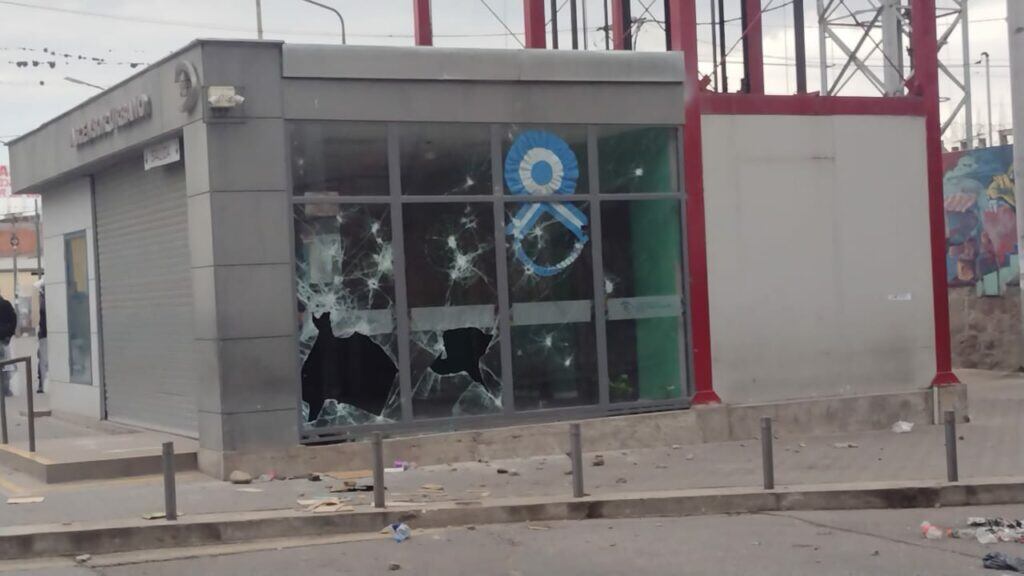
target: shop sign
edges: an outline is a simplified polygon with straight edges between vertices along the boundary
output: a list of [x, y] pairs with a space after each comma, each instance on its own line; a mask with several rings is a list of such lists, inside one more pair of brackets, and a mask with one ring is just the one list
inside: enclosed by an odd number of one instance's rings
[[148, 171], [153, 168], [174, 163], [180, 160], [181, 156], [179, 139], [176, 136], [167, 140], [149, 146], [144, 149], [144, 169]]
[[143, 119], [149, 118], [152, 113], [151, 99], [146, 95], [140, 95], [128, 102], [114, 107], [104, 114], [90, 119], [86, 122], [72, 128], [72, 146], [79, 147]]
[[0, 197], [7, 197], [11, 196], [11, 182], [8, 169], [6, 165], [0, 165]]

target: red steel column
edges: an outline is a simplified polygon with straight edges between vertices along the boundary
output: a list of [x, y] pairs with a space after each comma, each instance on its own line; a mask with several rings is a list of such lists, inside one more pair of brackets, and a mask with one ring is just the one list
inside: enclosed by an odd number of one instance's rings
[[683, 50], [686, 79], [686, 98], [684, 108], [684, 176], [686, 199], [686, 228], [690, 289], [690, 306], [695, 394], [692, 400], [694, 405], [722, 403], [712, 386], [712, 367], [709, 300], [707, 266], [702, 151], [701, 122], [697, 65], [697, 26], [694, 0], [669, 0], [670, 43], [672, 50]]
[[943, 182], [938, 73], [936, 7], [935, 0], [911, 0], [911, 45], [913, 53], [913, 74], [912, 87], [924, 100], [926, 129], [925, 144], [927, 163], [927, 171], [935, 333], [936, 373], [932, 386], [944, 386], [960, 383], [952, 371], [946, 259], [946, 240], [943, 201]]
[[525, 26], [526, 48], [538, 48], [542, 49], [546, 47], [545, 16], [544, 0], [523, 0], [524, 6], [524, 20]]
[[761, 0], [743, 0], [746, 4], [746, 9], [749, 21], [745, 36], [747, 44], [746, 53], [749, 59], [747, 66], [748, 81], [751, 94], [765, 94], [763, 46], [762, 13]]
[[414, 26], [415, 44], [418, 46], [433, 46], [433, 41], [431, 11], [430, 0], [413, 0], [414, 6]]
[[611, 0], [612, 8], [612, 46], [614, 50], [622, 50], [627, 49], [626, 42], [626, 30], [627, 25], [625, 21], [625, 15], [623, 9], [622, 0]]

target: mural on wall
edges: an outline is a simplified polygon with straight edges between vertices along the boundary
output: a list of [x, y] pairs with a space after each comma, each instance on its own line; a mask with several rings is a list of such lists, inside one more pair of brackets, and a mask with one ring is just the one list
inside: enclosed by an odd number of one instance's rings
[[1019, 251], [1017, 242], [1012, 145], [946, 153], [943, 158], [944, 178], [944, 204], [947, 238], [947, 278], [950, 286], [975, 286], [979, 295], [1000, 296], [1009, 285], [1019, 285]]

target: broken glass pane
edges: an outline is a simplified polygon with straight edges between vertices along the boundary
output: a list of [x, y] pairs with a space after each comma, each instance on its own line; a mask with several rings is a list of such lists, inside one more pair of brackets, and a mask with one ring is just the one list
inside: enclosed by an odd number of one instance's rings
[[290, 123], [290, 136], [293, 187], [293, 195], [306, 197], [389, 195], [389, 181], [387, 147], [387, 125], [382, 123], [304, 121]]
[[481, 124], [401, 124], [400, 128], [402, 193], [408, 195], [467, 195], [492, 193], [492, 174], [489, 125]]
[[678, 129], [674, 127], [601, 126], [597, 129], [600, 184], [601, 194], [626, 193], [675, 193], [680, 191], [679, 170]]
[[494, 230], [492, 204], [456, 203], [452, 204], [411, 204], [403, 207], [411, 343], [410, 366], [413, 412], [416, 418], [445, 417], [501, 412], [501, 380], [499, 335], [496, 308]]
[[683, 270], [680, 202], [675, 199], [635, 201], [605, 201], [601, 203], [602, 247], [605, 274], [604, 285], [607, 301], [607, 333], [610, 401], [615, 402], [680, 398], [682, 394], [685, 351], [682, 310]]
[[589, 207], [587, 203], [510, 203], [506, 207], [506, 251], [509, 264], [509, 278], [511, 299], [514, 394], [516, 410], [524, 410], [597, 403], [596, 343], [593, 320], [593, 287], [591, 247], [588, 236]]
[[394, 286], [389, 208], [385, 205], [342, 205], [325, 203], [295, 205], [295, 234], [299, 335], [304, 421], [307, 427], [328, 427], [391, 421], [400, 417], [400, 406], [394, 314]]

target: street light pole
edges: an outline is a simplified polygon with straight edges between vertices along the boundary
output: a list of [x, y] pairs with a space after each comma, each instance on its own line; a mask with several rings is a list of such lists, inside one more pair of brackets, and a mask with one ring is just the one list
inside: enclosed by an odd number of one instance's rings
[[309, 4], [317, 6], [334, 13], [338, 18], [340, 22], [342, 30], [342, 43], [343, 45], [347, 44], [346, 37], [346, 28], [345, 21], [342, 15], [339, 11], [332, 7], [314, 0], [300, 0]]
[[988, 52], [983, 52], [982, 56], [985, 62], [986, 84], [987, 111], [988, 133], [987, 146], [993, 146], [993, 130], [992, 107], [991, 77], [990, 70], [990, 56]]
[[261, 0], [255, 0], [256, 8], [257, 23], [257, 27], [258, 39], [264, 39], [263, 29], [262, 12]]

